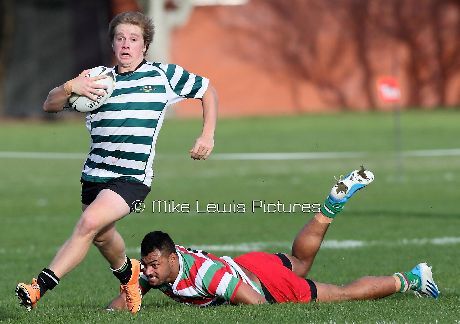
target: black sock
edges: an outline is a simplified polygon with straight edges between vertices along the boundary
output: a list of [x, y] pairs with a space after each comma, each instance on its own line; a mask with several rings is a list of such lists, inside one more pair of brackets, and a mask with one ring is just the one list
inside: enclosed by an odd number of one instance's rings
[[125, 262], [120, 268], [116, 269], [111, 269], [114, 275], [119, 279], [120, 283], [124, 285], [128, 283], [131, 278], [132, 272], [132, 265], [130, 259], [126, 257]]
[[55, 275], [53, 271], [47, 268], [44, 268], [40, 274], [39, 273], [37, 281], [40, 288], [40, 295], [41, 297], [45, 294], [47, 290], [51, 290], [59, 283], [60, 279]]

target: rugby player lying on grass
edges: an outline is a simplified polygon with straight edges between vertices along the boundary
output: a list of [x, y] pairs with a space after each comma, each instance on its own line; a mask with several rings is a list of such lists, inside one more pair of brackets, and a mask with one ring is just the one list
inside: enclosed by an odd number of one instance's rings
[[[307, 303], [311, 301], [325, 302], [374, 299], [385, 297], [398, 292], [414, 291], [419, 295], [437, 298], [439, 291], [432, 277], [431, 268], [425, 263], [420, 263], [409, 272], [399, 272], [389, 276], [374, 276], [364, 277], [343, 286], [321, 283], [305, 278], [311, 267], [328, 228], [335, 216], [343, 209], [344, 205], [352, 195], [373, 181], [375, 175], [362, 168], [352, 172], [334, 186], [321, 208], [321, 212], [316, 214], [299, 232], [293, 243], [291, 255], [281, 253], [273, 254], [262, 252], [250, 252], [234, 258], [216, 256], [206, 252], [189, 249], [175, 244], [168, 234], [158, 231], [148, 233], [144, 238], [141, 245], [141, 260], [144, 272], [139, 274], [139, 286], [144, 296], [150, 289], [158, 289], [171, 298], [179, 302], [200, 306], [217, 305], [226, 303], [237, 304], [252, 304], [294, 302]], [[126, 309], [125, 297], [122, 293], [111, 302], [107, 309]]]

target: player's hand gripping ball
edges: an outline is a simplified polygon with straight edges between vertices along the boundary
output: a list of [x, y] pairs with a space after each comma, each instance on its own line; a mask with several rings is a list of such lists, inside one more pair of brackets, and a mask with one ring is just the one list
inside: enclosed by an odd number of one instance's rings
[[102, 66], [98, 66], [89, 70], [87, 77], [92, 77], [104, 75], [108, 76], [95, 82], [106, 85], [108, 89], [103, 89], [105, 95], [99, 95], [95, 101], [85, 96], [76, 94], [75, 93], [70, 96], [69, 101], [70, 107], [77, 111], [82, 112], [90, 112], [100, 107], [111, 95], [113, 91], [115, 84], [115, 77], [112, 70], [106, 67]]

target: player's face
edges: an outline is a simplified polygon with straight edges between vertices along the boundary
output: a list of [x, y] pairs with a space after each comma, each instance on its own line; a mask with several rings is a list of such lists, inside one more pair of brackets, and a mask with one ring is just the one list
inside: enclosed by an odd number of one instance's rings
[[125, 72], [132, 71], [143, 61], [146, 48], [144, 41], [142, 30], [139, 26], [128, 24], [119, 24], [115, 29], [114, 37], [112, 43], [114, 54], [121, 73]]
[[153, 286], [157, 286], [166, 283], [173, 283], [177, 275], [174, 272], [174, 265], [177, 260], [177, 256], [173, 253], [168, 256], [162, 255], [161, 251], [156, 250], [143, 257], [142, 257], [141, 261], [143, 265], [143, 271], [144, 275], [148, 278], [149, 284]]

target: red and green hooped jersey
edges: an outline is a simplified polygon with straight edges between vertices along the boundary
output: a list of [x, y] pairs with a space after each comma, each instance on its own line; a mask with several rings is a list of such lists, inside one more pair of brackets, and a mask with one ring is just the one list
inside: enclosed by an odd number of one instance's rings
[[141, 273], [140, 283], [144, 296], [151, 288], [158, 289], [171, 298], [179, 302], [199, 306], [219, 305], [230, 302], [234, 296], [240, 284], [244, 282], [248, 284], [255, 290], [263, 295], [262, 290], [247, 277], [239, 266], [229, 257], [218, 257], [205, 251], [188, 249], [182, 246], [176, 245], [176, 251], [178, 255], [179, 265], [179, 273], [173, 284], [165, 284], [155, 287], [149, 285], [148, 279]]

